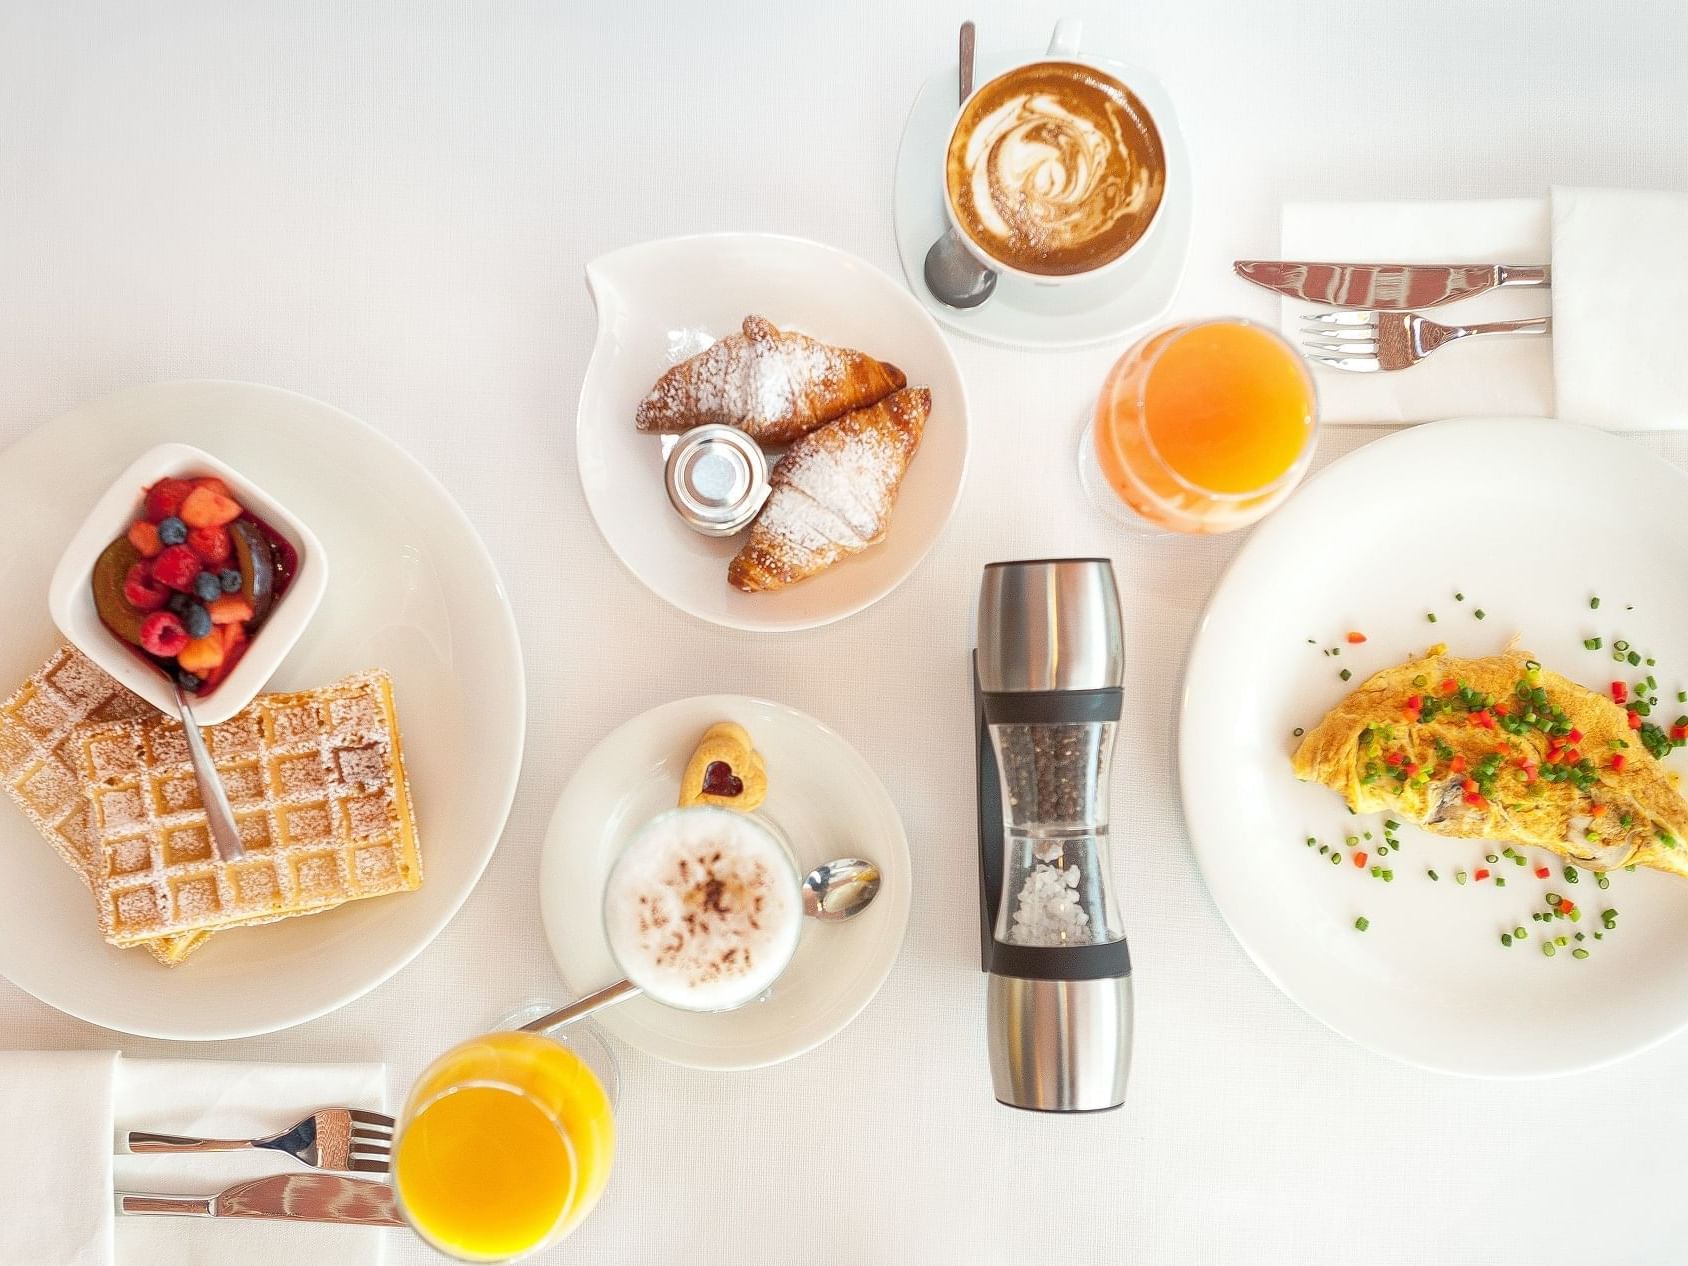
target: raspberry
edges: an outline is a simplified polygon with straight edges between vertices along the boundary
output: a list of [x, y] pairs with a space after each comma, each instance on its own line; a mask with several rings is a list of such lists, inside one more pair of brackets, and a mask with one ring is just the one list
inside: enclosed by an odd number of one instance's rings
[[227, 530], [221, 526], [192, 528], [187, 534], [186, 544], [209, 568], [220, 569], [231, 558], [232, 544]]
[[194, 484], [189, 481], [180, 479], [164, 479], [153, 485], [146, 493], [145, 510], [146, 518], [156, 524], [168, 517], [178, 516], [185, 501], [194, 490]]
[[123, 590], [126, 601], [137, 610], [154, 611], [163, 607], [169, 595], [168, 590], [152, 579], [146, 562], [136, 562], [129, 570], [126, 576]]
[[196, 577], [202, 569], [202, 564], [198, 556], [184, 544], [165, 548], [152, 562], [152, 573], [155, 580], [164, 585], [183, 593], [191, 591]]
[[167, 658], [175, 657], [188, 645], [189, 639], [181, 620], [170, 611], [154, 611], [141, 624], [140, 635], [143, 648], [152, 654]]

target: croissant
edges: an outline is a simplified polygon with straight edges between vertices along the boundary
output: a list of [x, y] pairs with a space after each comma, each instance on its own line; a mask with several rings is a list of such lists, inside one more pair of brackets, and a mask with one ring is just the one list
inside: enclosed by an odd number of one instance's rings
[[863, 551], [883, 539], [902, 479], [920, 443], [931, 406], [930, 390], [923, 387], [899, 390], [875, 405], [850, 413], [798, 440], [776, 464], [770, 476], [771, 492], [728, 571], [729, 583], [745, 592], [777, 590], [811, 577], [843, 558]]
[[681, 432], [707, 423], [737, 426], [759, 442], [774, 445], [788, 443], [845, 414], [875, 403], [906, 385], [906, 376], [896, 367], [850, 349], [834, 347], [793, 331], [782, 331], [763, 317], [752, 315], [743, 320], [742, 333], [730, 335], [665, 373], [638, 406], [635, 423], [640, 432]]

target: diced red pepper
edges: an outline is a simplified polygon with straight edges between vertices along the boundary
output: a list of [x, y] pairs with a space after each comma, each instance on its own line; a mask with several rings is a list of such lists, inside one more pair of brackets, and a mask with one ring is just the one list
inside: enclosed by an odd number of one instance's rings
[[1481, 728], [1494, 729], [1494, 721], [1490, 712], [1486, 709], [1480, 709], [1469, 714], [1470, 723]]
[[1574, 903], [1568, 898], [1562, 898], [1557, 908], [1559, 912], [1568, 915], [1575, 907]]
[[1462, 755], [1455, 755], [1451, 760], [1449, 765], [1450, 771], [1457, 774], [1464, 773], [1468, 770], [1469, 764], [1466, 758]]
[[1688, 726], [1678, 725], [1674, 725], [1670, 728], [1669, 735], [1672, 740], [1678, 742], [1688, 740]]
[[1535, 869], [1534, 873], [1537, 878], [1544, 879], [1548, 878], [1551, 872], [1547, 866], [1539, 866]]
[[1566, 750], [1563, 757], [1565, 763], [1576, 765], [1581, 759], [1580, 751], [1573, 747]]
[[1478, 794], [1468, 794], [1464, 796], [1464, 802], [1468, 805], [1479, 808], [1486, 808], [1487, 804], [1484, 798]]
[[1384, 758], [1386, 764], [1393, 766], [1399, 766], [1405, 759], [1402, 753], [1393, 751], [1386, 754]]
[[1422, 709], [1422, 697], [1416, 694], [1409, 697], [1405, 705], [1407, 709], [1417, 711]]
[[1631, 730], [1639, 730], [1642, 724], [1641, 717], [1635, 710], [1632, 709], [1627, 712], [1628, 720], [1628, 725]]
[[1356, 631], [1349, 631], [1346, 636], [1346, 641], [1352, 645], [1356, 645], [1365, 643], [1367, 639], [1363, 633]]
[[1417, 763], [1409, 761], [1402, 766], [1403, 771], [1409, 778], [1416, 775], [1419, 771], [1420, 767]]
[[1474, 880], [1481, 881], [1487, 879], [1491, 872], [1486, 868], [1478, 868], [1474, 873]]
[[1467, 795], [1476, 794], [1479, 790], [1479, 786], [1475, 780], [1467, 778], [1462, 785], [1462, 789]]
[[1580, 730], [1573, 728], [1566, 737], [1567, 742], [1573, 746], [1579, 744], [1582, 740], [1583, 736]]
[[1625, 766], [1626, 762], [1626, 757], [1621, 753], [1616, 753], [1611, 758], [1609, 763], [1611, 769], [1615, 772], [1621, 772]]
[[1507, 705], [1503, 702], [1496, 702], [1492, 707], [1491, 711], [1497, 717], [1504, 717], [1508, 715]]
[[1594, 803], [1590, 809], [1590, 816], [1593, 818], [1598, 818], [1604, 815], [1608, 810], [1608, 806], [1603, 803]]
[[1364, 868], [1368, 860], [1368, 855], [1364, 850], [1356, 851], [1353, 855], [1353, 863], [1356, 868]]
[[1622, 681], [1614, 681], [1609, 684], [1613, 701], [1621, 705], [1627, 701], [1628, 693], [1628, 686]]
[[1457, 682], [1452, 678], [1446, 678], [1440, 685], [1440, 690], [1442, 694], [1447, 695], [1455, 693], [1457, 689]]

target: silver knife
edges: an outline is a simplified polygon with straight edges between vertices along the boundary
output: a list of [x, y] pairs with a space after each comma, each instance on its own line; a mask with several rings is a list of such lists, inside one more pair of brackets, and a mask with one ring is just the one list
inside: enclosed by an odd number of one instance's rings
[[294, 1220], [324, 1223], [403, 1226], [392, 1188], [386, 1184], [326, 1174], [277, 1175], [240, 1183], [209, 1197], [188, 1197], [117, 1192], [118, 1208], [121, 1213]]
[[1318, 262], [1242, 260], [1234, 263], [1236, 274], [1252, 283], [1290, 297], [1334, 307], [1392, 310], [1432, 307], [1466, 298], [1500, 287], [1549, 287], [1551, 270], [1546, 266], [1354, 264]]

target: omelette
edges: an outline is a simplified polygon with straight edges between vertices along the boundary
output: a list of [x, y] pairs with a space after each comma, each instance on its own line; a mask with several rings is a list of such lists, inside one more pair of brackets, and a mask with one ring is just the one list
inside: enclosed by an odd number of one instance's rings
[[1688, 876], [1688, 806], [1650, 749], [1667, 751], [1684, 737], [1681, 723], [1667, 735], [1623, 705], [1545, 669], [1523, 651], [1476, 659], [1435, 654], [1376, 673], [1346, 697], [1303, 739], [1292, 759], [1295, 775], [1339, 791], [1355, 813], [1385, 812], [1436, 834], [1546, 848], [1591, 871], [1638, 865]]

